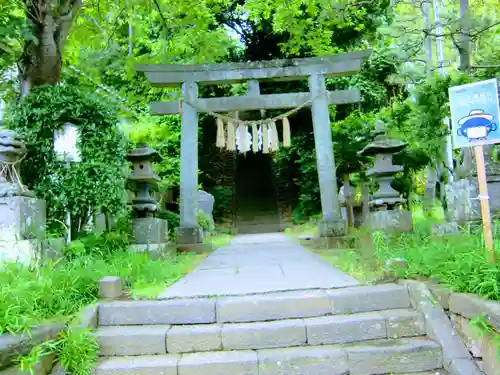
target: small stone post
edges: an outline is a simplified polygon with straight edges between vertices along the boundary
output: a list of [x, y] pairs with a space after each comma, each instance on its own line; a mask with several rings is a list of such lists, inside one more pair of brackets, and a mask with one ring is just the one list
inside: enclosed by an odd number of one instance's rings
[[312, 99], [312, 115], [314, 134], [317, 165], [319, 180], [322, 211], [323, 217], [319, 227], [319, 231], [320, 237], [334, 237], [343, 236], [346, 231], [345, 223], [341, 216], [338, 198], [338, 191], [333, 149], [332, 134], [326, 94], [325, 77], [321, 74], [318, 74], [309, 76], [309, 87]]
[[412, 219], [411, 212], [403, 209], [402, 207], [406, 200], [401, 197], [399, 192], [395, 191], [391, 185], [394, 175], [399, 172], [403, 171], [404, 168], [393, 164], [393, 155], [401, 151], [407, 147], [407, 143], [399, 140], [391, 139], [386, 135], [386, 127], [384, 122], [377, 120], [374, 133], [376, 139], [359, 152], [360, 155], [375, 157], [375, 164], [373, 168], [368, 171], [367, 175], [375, 178], [379, 185], [378, 191], [373, 194], [372, 198], [369, 202], [370, 212], [366, 220], [367, 225], [372, 231], [405, 232], [412, 231]]

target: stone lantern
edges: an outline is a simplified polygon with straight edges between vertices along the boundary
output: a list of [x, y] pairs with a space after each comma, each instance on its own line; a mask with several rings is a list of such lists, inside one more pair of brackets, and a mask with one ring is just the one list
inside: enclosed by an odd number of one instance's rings
[[407, 143], [399, 140], [388, 138], [385, 124], [382, 120], [377, 120], [374, 133], [375, 139], [358, 153], [361, 155], [375, 157], [374, 167], [368, 171], [367, 175], [373, 177], [375, 181], [379, 184], [379, 188], [372, 196], [368, 203], [371, 210], [366, 219], [366, 223], [370, 229], [392, 232], [406, 232], [412, 230], [412, 217], [409, 211], [403, 209], [403, 206], [406, 201], [391, 185], [393, 181], [394, 175], [404, 170], [403, 166], [393, 165], [393, 156], [407, 147]]
[[168, 230], [167, 221], [159, 218], [155, 217], [159, 208], [155, 199], [150, 193], [150, 188], [156, 185], [161, 180], [154, 172], [152, 163], [161, 161], [162, 159], [158, 152], [144, 144], [139, 144], [136, 148], [127, 154], [127, 160], [132, 163], [132, 170], [128, 177], [128, 181], [132, 182], [135, 186], [135, 190], [136, 194], [131, 203], [134, 215], [132, 222], [132, 229], [136, 244], [146, 246], [146, 250], [157, 250], [159, 246], [164, 246], [167, 241]]
[[40, 241], [45, 239], [46, 208], [43, 200], [35, 198], [33, 194], [21, 183], [19, 166], [26, 152], [25, 146], [18, 134], [10, 130], [0, 128], [0, 261], [17, 261], [25, 264], [29, 264], [41, 255], [38, 250]]
[[22, 159], [26, 155], [26, 150], [24, 144], [16, 132], [9, 130], [0, 128], [0, 197], [25, 196], [31, 197], [34, 196], [22, 183], [20, 177], [20, 170], [19, 166]]

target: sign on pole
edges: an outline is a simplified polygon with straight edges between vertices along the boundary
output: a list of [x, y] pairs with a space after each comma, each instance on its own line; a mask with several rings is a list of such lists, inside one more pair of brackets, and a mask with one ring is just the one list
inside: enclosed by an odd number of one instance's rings
[[450, 104], [452, 119], [452, 135], [454, 148], [474, 147], [477, 168], [479, 195], [485, 243], [490, 252], [490, 259], [494, 261], [494, 253], [490, 211], [484, 160], [483, 145], [500, 143], [500, 131], [499, 126], [500, 112], [498, 92], [498, 83], [496, 79], [483, 81], [449, 88]]

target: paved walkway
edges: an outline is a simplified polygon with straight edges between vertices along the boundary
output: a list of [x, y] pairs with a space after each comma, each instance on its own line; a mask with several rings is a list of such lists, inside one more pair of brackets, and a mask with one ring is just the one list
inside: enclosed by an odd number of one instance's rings
[[271, 234], [245, 235], [235, 237], [228, 246], [218, 249], [211, 254], [191, 273], [167, 289], [160, 299], [206, 296], [229, 295], [240, 295], [308, 289], [340, 288], [359, 284], [354, 278], [338, 270], [322, 260], [319, 256], [306, 250], [301, 246], [282, 234]]

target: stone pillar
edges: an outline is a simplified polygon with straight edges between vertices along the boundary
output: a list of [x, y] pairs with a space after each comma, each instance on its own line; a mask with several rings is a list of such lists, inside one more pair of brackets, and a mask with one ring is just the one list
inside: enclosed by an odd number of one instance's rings
[[[201, 243], [203, 239], [202, 232], [197, 224], [198, 188], [198, 115], [197, 110], [185, 101], [182, 101], [182, 108], [181, 139], [180, 162], [180, 226], [177, 230], [177, 243], [180, 245], [193, 245]], [[197, 100], [198, 96], [198, 86], [196, 82], [189, 81], [182, 84], [182, 94], [186, 100], [192, 102]]]
[[316, 157], [319, 180], [322, 211], [323, 218], [319, 226], [320, 237], [330, 237], [341, 236], [345, 234], [345, 223], [341, 218], [339, 206], [337, 189], [336, 169], [334, 159], [332, 136], [328, 107], [328, 103], [326, 95], [325, 75], [317, 74], [309, 77], [309, 87], [312, 98], [312, 116], [314, 132]]

